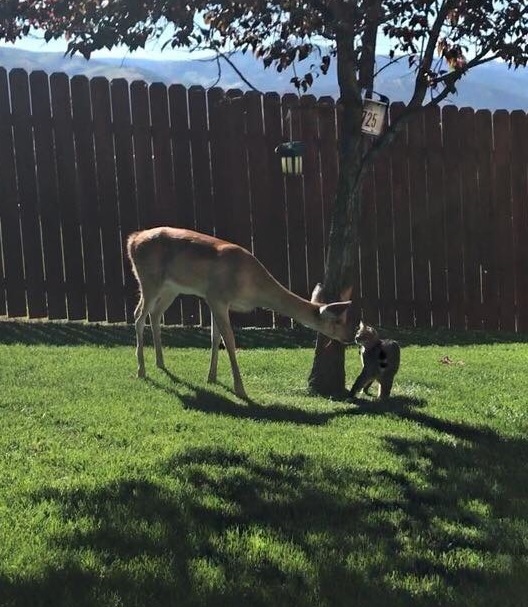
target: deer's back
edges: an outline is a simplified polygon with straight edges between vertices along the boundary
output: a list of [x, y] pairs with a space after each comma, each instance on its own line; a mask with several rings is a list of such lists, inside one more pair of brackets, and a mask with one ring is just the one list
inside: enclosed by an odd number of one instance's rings
[[233, 309], [250, 309], [259, 303], [250, 302], [254, 293], [259, 291], [263, 283], [274, 280], [256, 258], [244, 248], [215, 237], [179, 228], [162, 227], [145, 230], [131, 234], [127, 240], [128, 253], [139, 281], [143, 285], [150, 283], [159, 288], [163, 287], [172, 288], [180, 293], [194, 294], [206, 298], [211, 294], [233, 303]]

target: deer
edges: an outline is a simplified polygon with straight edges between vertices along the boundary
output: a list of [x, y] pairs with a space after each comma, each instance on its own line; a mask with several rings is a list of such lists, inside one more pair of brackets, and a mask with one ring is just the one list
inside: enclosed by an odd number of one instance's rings
[[322, 287], [317, 283], [310, 301], [293, 293], [276, 280], [258, 259], [244, 247], [213, 236], [178, 227], [155, 227], [131, 233], [127, 239], [127, 251], [131, 266], [139, 287], [139, 300], [134, 312], [136, 343], [137, 378], [145, 378], [144, 343], [144, 329], [149, 315], [157, 368], [165, 369], [161, 340], [160, 322], [163, 314], [179, 294], [190, 294], [203, 298], [209, 306], [211, 314], [211, 355], [207, 383], [216, 383], [219, 346], [222, 339], [230, 361], [235, 396], [248, 400], [237, 361], [235, 339], [229, 315], [229, 311], [248, 312], [258, 307], [275, 311], [334, 340], [347, 344], [354, 343], [355, 325], [352, 321], [353, 305], [351, 300], [323, 304], [318, 301]]

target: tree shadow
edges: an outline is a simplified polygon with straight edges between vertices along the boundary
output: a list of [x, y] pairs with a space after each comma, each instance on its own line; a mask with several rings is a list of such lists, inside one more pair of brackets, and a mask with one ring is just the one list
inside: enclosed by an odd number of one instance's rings
[[[83, 322], [0, 320], [0, 344], [13, 344], [18, 343], [32, 345], [42, 344], [63, 345], [76, 345], [133, 346], [135, 342], [135, 334], [133, 325], [122, 323], [112, 324]], [[381, 327], [380, 335], [397, 339], [402, 346], [417, 345], [423, 346], [432, 345], [448, 346], [453, 345], [486, 344], [528, 342], [528, 336], [514, 333], [479, 331], [452, 331], [445, 329], [426, 329]], [[237, 344], [238, 348], [310, 348], [314, 346], [316, 336], [313, 331], [295, 324], [294, 328], [235, 328]], [[162, 331], [162, 339], [165, 346], [174, 347], [210, 348], [210, 328], [204, 327], [163, 326]], [[147, 344], [152, 343], [148, 327], [145, 334]]]
[[395, 327], [381, 327], [379, 330], [381, 337], [386, 337], [397, 340], [402, 347], [411, 346], [455, 346], [517, 343], [524, 343], [528, 342], [528, 335], [520, 333], [477, 330], [453, 330], [445, 328], [430, 329]]
[[[135, 344], [135, 330], [133, 325], [121, 323], [114, 324], [77, 322], [0, 320], [0, 344], [17, 344], [36, 345], [40, 344], [63, 345], [103, 345], [109, 347]], [[303, 327], [290, 328], [235, 328], [237, 348], [289, 348], [312, 347], [315, 341], [315, 333]], [[162, 340], [165, 347], [177, 347], [210, 348], [210, 328], [203, 327], [162, 326]], [[150, 327], [146, 327], [145, 340], [146, 346], [151, 344]]]
[[48, 538], [55, 565], [35, 579], [0, 579], [0, 603], [10, 605], [143, 605], [151, 607], [217, 605], [364, 607], [386, 604], [396, 607], [429, 607], [433, 605], [523, 605], [528, 591], [528, 474], [526, 468], [528, 441], [505, 437], [463, 423], [442, 421], [425, 413], [403, 409], [399, 416], [430, 431], [425, 438], [410, 439], [387, 436], [387, 448], [404, 466], [369, 470], [352, 464], [335, 466], [323, 459], [294, 453], [252, 452], [222, 446], [191, 448], [162, 459], [147, 475], [108, 482], [97, 487], [47, 488], [31, 496], [31, 502], [58, 509], [64, 524]]

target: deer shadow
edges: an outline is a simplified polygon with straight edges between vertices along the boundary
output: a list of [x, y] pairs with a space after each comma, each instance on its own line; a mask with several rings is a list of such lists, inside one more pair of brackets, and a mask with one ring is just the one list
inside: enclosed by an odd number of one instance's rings
[[[184, 408], [203, 412], [223, 415], [235, 418], [243, 418], [258, 421], [283, 422], [304, 425], [320, 426], [325, 424], [337, 417], [366, 414], [378, 415], [389, 413], [401, 413], [416, 407], [420, 408], [426, 406], [426, 401], [418, 398], [397, 396], [391, 398], [386, 401], [379, 401], [359, 400], [352, 404], [347, 399], [345, 394], [341, 399], [328, 400], [329, 410], [321, 410], [309, 411], [293, 406], [277, 402], [271, 403], [260, 403], [251, 398], [241, 399], [235, 395], [230, 387], [221, 383], [215, 384], [231, 394], [232, 398], [220, 393], [212, 388], [202, 387], [179, 377], [167, 369], [162, 369], [163, 373], [171, 381], [169, 386], [149, 376], [145, 380], [152, 386], [179, 400]], [[310, 396], [307, 391], [306, 396]]]

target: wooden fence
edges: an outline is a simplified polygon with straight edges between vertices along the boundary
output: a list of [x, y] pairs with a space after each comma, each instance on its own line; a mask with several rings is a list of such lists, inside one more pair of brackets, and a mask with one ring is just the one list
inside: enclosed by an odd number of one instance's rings
[[[337, 166], [336, 107], [332, 99], [248, 93], [156, 84], [80, 77], [0, 69], [0, 316], [119, 322], [131, 320], [138, 293], [122, 248], [127, 234], [138, 228], [166, 224], [189, 227], [235, 241], [252, 250], [281, 282], [305, 297], [323, 274], [325, 240], [336, 186]], [[367, 322], [384, 325], [494, 329], [528, 331], [528, 120], [525, 112], [477, 111], [447, 107], [427, 109], [378, 160], [366, 179], [360, 246], [360, 270], [353, 280]], [[291, 137], [305, 141], [304, 177], [282, 177], [274, 147]], [[206, 308], [191, 297], [179, 298], [165, 316], [169, 324], [207, 324]], [[288, 322], [267, 312], [256, 312], [241, 322], [263, 326]], [[400, 104], [391, 106], [391, 117], [401, 110]]]

